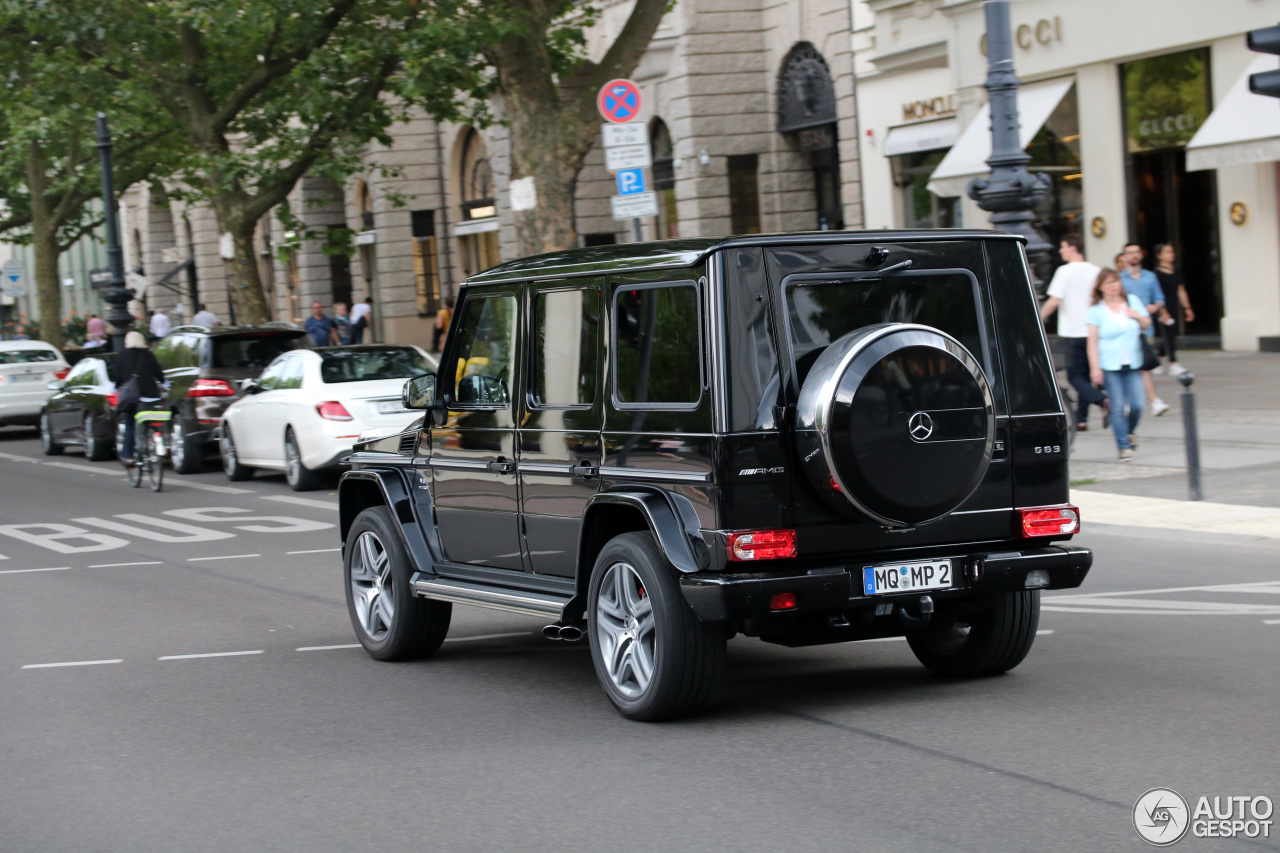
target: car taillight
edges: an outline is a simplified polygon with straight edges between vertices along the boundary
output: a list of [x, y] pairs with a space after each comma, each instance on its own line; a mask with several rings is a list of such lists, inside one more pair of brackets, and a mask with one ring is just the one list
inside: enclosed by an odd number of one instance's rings
[[727, 534], [728, 559], [732, 561], [749, 561], [796, 557], [796, 533], [794, 529], [777, 529], [748, 531]]
[[104, 395], [106, 402], [110, 407], [115, 408], [118, 404], [118, 396], [117, 392], [113, 391]]
[[70, 366], [55, 371], [55, 376], [57, 380], [64, 380], [70, 372]]
[[1078, 533], [1080, 527], [1080, 516], [1078, 507], [1068, 505], [1063, 507], [1024, 509], [1020, 510], [1022, 537], [1033, 537]]
[[316, 405], [317, 412], [323, 419], [335, 421], [349, 421], [354, 420], [352, 416], [340, 402], [334, 401], [326, 401]]
[[236, 392], [232, 385], [228, 381], [217, 379], [196, 379], [187, 393], [186, 397], [211, 397], [234, 396]]

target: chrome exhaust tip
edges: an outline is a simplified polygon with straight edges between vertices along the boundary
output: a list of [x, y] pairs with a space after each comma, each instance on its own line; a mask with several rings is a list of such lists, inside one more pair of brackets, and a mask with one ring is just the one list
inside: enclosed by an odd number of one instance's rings
[[559, 628], [558, 639], [568, 642], [575, 642], [579, 641], [585, 637], [585, 632], [582, 626], [576, 625], [567, 625]]
[[551, 624], [546, 626], [542, 629], [542, 633], [545, 638], [549, 640], [561, 640], [561, 634], [562, 626], [558, 624]]

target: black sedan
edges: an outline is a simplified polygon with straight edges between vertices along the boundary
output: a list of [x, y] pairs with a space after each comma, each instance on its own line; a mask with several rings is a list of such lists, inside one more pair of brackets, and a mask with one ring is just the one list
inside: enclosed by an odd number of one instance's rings
[[95, 461], [108, 460], [116, 454], [116, 392], [109, 368], [114, 355], [106, 353], [100, 356], [85, 357], [75, 364], [66, 379], [49, 383], [56, 392], [48, 401], [41, 413], [39, 424], [44, 454], [60, 455], [67, 446], [83, 446], [86, 458]]

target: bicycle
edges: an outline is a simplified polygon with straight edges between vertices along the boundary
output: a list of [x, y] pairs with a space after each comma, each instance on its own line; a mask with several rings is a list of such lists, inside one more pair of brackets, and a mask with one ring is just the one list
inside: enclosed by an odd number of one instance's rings
[[138, 411], [135, 415], [135, 456], [133, 465], [128, 468], [129, 479], [134, 488], [140, 488], [144, 473], [152, 491], [158, 492], [163, 488], [164, 458], [167, 454], [164, 438], [164, 430], [171, 418], [171, 412], [163, 410], [150, 409]]

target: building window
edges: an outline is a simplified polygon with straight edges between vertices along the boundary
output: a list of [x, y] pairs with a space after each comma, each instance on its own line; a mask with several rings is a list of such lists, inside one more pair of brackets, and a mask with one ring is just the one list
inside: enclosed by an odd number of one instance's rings
[[761, 225], [758, 183], [758, 158], [756, 154], [746, 155], [728, 156], [728, 163], [731, 230], [732, 234], [761, 234]]
[[361, 229], [368, 232], [374, 228], [374, 217], [372, 206], [371, 192], [366, 182], [361, 181], [358, 185], [357, 192], [357, 205], [361, 223]]
[[589, 247], [596, 246], [613, 245], [617, 243], [617, 235], [612, 232], [596, 232], [583, 234], [583, 247]]
[[841, 182], [836, 125], [837, 117], [834, 84], [826, 61], [814, 45], [808, 42], [800, 42], [793, 47], [784, 61], [778, 80], [778, 131], [792, 136], [799, 149], [809, 153], [813, 171], [817, 227], [821, 230], [840, 230], [844, 228]]
[[958, 197], [939, 197], [926, 189], [930, 176], [945, 156], [948, 149], [930, 151], [912, 152], [890, 157], [895, 184], [902, 190], [903, 210], [903, 226], [909, 228], [948, 228], [959, 227], [960, 207]]
[[491, 170], [483, 139], [474, 128], [467, 128], [463, 133], [458, 154], [459, 184], [462, 196], [461, 203], [462, 221], [455, 232], [460, 238], [459, 254], [464, 277], [469, 277], [496, 265], [500, 262], [497, 213]]
[[672, 140], [666, 124], [660, 119], [654, 119], [651, 125], [650, 140], [653, 162], [652, 166], [654, 189], [657, 193], [659, 202], [658, 235], [659, 239], [673, 239], [679, 237], [679, 223], [675, 189], [674, 157]]
[[[1047, 174], [1051, 180], [1051, 190], [1034, 209], [1034, 225], [1055, 250], [1064, 236], [1071, 233], [1084, 233], [1083, 210], [1083, 176], [1081, 163], [1077, 89], [1073, 84], [1025, 150], [1032, 157], [1027, 166], [1029, 170]], [[1048, 281], [1053, 271], [1062, 261], [1054, 250], [1040, 260], [1036, 271], [1044, 281]], [[1110, 259], [1101, 259], [1100, 266], [1110, 266]]]
[[434, 210], [411, 211], [411, 229], [413, 240], [412, 245], [416, 292], [417, 312], [419, 316], [433, 316], [439, 309], [441, 301], [437, 247], [434, 220]]

